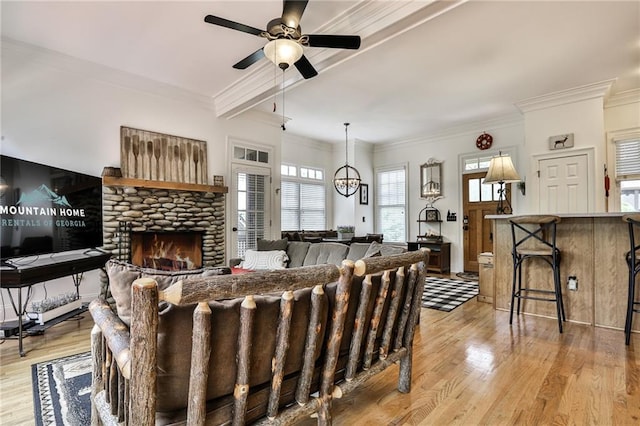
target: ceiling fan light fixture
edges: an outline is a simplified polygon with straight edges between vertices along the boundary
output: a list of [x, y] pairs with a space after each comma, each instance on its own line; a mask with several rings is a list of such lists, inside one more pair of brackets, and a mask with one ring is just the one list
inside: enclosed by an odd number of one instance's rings
[[281, 69], [286, 69], [299, 60], [303, 55], [303, 47], [298, 43], [296, 41], [284, 38], [285, 39], [277, 39], [269, 41], [264, 47], [263, 50], [266, 57]]

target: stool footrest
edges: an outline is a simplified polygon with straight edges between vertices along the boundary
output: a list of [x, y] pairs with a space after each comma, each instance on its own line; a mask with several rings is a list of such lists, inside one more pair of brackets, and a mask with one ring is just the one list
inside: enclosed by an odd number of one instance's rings
[[557, 301], [557, 298], [548, 298], [537, 296], [523, 294], [523, 292], [528, 292], [546, 294], [555, 295], [555, 291], [549, 290], [523, 288], [515, 293], [514, 296], [515, 298], [526, 299], [545, 301], [553, 301], [553, 302]]

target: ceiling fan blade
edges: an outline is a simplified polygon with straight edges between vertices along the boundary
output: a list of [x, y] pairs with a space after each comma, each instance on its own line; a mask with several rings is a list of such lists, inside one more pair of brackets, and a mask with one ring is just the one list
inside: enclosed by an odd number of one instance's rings
[[238, 69], [245, 69], [259, 60], [265, 57], [264, 52], [262, 48], [251, 54], [237, 63], [233, 65], [233, 68]]
[[340, 48], [345, 49], [359, 49], [361, 42], [360, 36], [354, 35], [308, 35], [308, 45], [311, 47]]
[[260, 36], [263, 31], [259, 29], [246, 25], [215, 16], [211, 15], [207, 15], [204, 19], [204, 21], [211, 24], [220, 26], [243, 32], [255, 35]]
[[309, 0], [284, 0], [283, 4], [282, 23], [291, 28], [296, 29], [299, 25], [299, 23]]
[[304, 78], [304, 79], [308, 79], [316, 76], [318, 73], [311, 63], [309, 62], [307, 58], [303, 55], [298, 61], [294, 63], [295, 66]]

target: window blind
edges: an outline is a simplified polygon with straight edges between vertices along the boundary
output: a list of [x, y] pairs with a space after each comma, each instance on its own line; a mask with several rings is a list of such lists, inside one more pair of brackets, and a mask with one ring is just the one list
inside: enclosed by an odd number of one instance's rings
[[406, 207], [405, 203], [406, 195], [406, 179], [404, 167], [400, 169], [377, 172], [377, 186], [376, 195], [377, 217], [378, 232], [384, 234], [385, 241], [403, 242], [406, 241]]
[[635, 179], [640, 179], [640, 139], [633, 139], [629, 140], [624, 140], [616, 141], [616, 179], [620, 180]]
[[325, 188], [323, 184], [307, 183], [283, 180], [281, 190], [281, 226], [283, 230], [321, 230], [326, 228], [326, 214], [325, 207], [326, 203]]

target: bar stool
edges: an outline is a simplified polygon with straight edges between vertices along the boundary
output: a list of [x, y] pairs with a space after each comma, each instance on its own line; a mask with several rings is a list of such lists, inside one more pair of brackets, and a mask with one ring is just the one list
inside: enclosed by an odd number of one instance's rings
[[[556, 216], [544, 215], [514, 217], [510, 219], [512, 235], [513, 281], [511, 300], [509, 324], [512, 324], [515, 298], [517, 301], [517, 314], [520, 315], [521, 299], [528, 299], [555, 302], [558, 320], [559, 332], [564, 332], [562, 323], [566, 320], [562, 296], [560, 277], [560, 251], [556, 245], [556, 224], [560, 222], [560, 218]], [[553, 290], [541, 288], [532, 288], [529, 283], [523, 288], [522, 281], [522, 267], [526, 259], [541, 259], [551, 266], [553, 274]]]
[[635, 293], [636, 283], [636, 277], [640, 272], [640, 242], [636, 242], [635, 231], [640, 231], [640, 213], [624, 215], [622, 220], [628, 223], [630, 246], [630, 251], [625, 254], [626, 260], [629, 270], [628, 294], [627, 307], [625, 326], [625, 344], [629, 346], [632, 326], [633, 312], [640, 313], [640, 301], [636, 301]]

